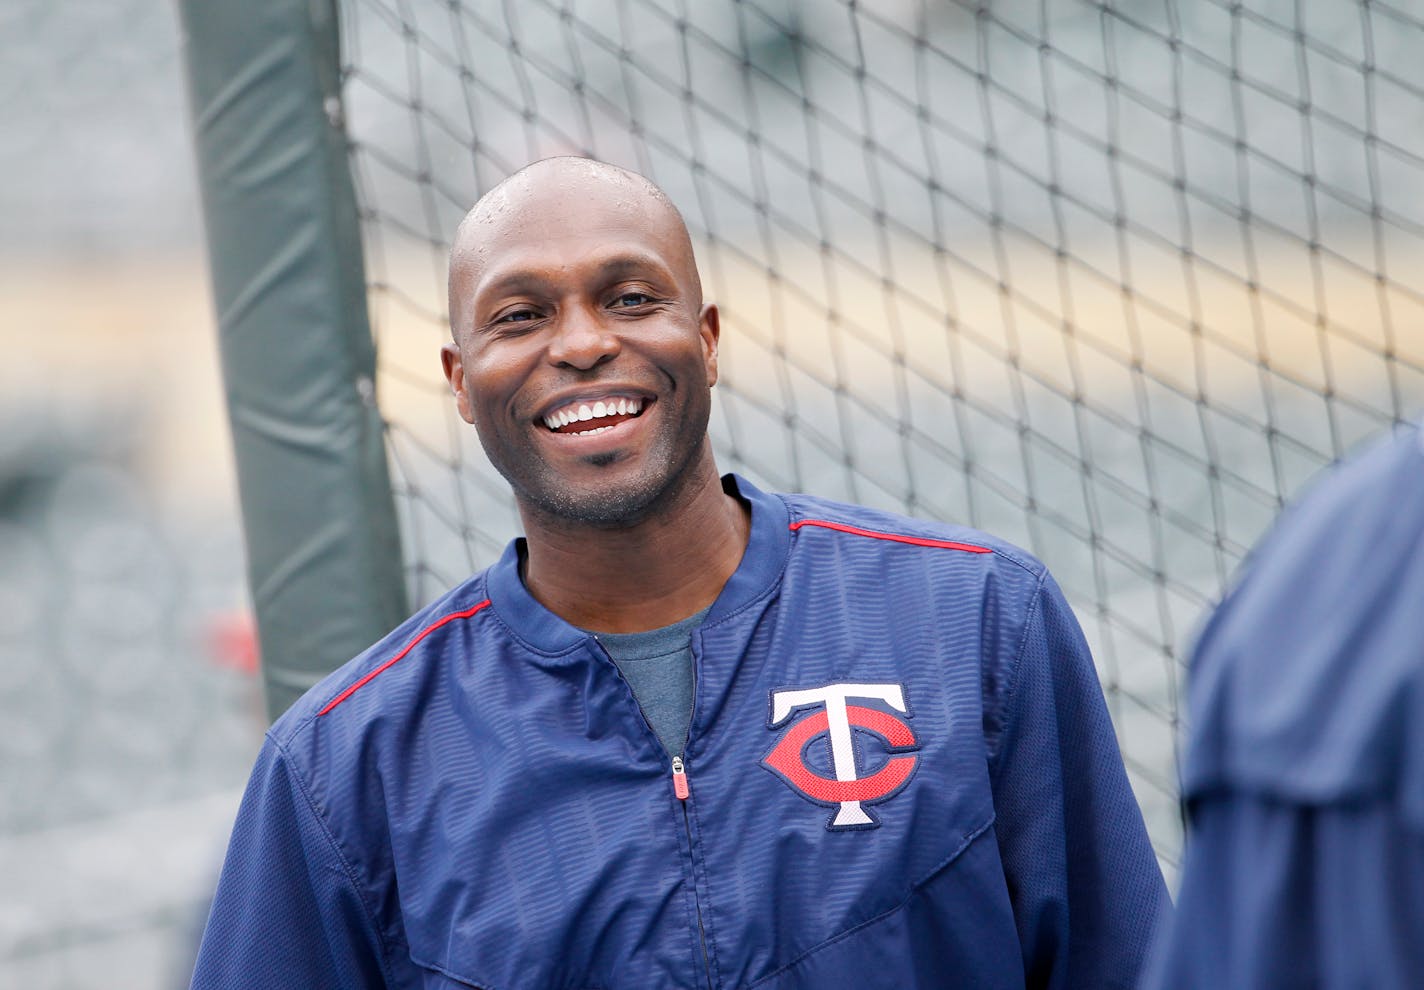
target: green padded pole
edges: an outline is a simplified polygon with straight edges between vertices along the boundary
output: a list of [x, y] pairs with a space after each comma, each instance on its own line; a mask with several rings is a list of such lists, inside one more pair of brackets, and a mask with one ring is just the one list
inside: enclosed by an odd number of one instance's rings
[[349, 167], [340, 92], [338, 30], [334, 0], [181, 0], [187, 67], [227, 402], [234, 441], [250, 581], [260, 637], [268, 712], [274, 718], [321, 677], [374, 642], [407, 615], [401, 555], [375, 388], [375, 354], [368, 321], [357, 209]]

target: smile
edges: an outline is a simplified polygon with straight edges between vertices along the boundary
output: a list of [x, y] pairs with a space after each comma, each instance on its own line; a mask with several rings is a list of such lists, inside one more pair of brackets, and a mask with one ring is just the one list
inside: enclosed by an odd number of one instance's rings
[[572, 402], [545, 415], [542, 420], [549, 430], [561, 434], [584, 435], [599, 433], [640, 414], [645, 404], [643, 399], [616, 397], [589, 402], [579, 401]]

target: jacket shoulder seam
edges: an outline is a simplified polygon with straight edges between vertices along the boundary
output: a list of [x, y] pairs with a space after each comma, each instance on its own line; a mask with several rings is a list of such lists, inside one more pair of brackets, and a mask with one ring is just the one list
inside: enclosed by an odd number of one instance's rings
[[323, 717], [343, 703], [385, 671], [403, 659], [430, 635], [453, 621], [471, 618], [491, 605], [491, 600], [486, 598], [476, 604], [463, 609], [448, 613], [421, 629], [397, 652], [368, 671], [331, 698], [310, 719]]
[[[1027, 555], [1019, 547], [972, 528], [967, 530], [965, 539], [952, 539], [945, 535], [931, 535], [910, 534], [849, 521], [845, 517], [856, 518], [852, 510], [862, 507], [817, 500], [812, 504], [802, 504], [800, 500], [783, 495], [790, 519], [789, 527], [793, 532], [808, 525], [832, 529], [914, 545], [927, 544], [932, 547], [950, 544], [950, 548], [969, 546], [990, 553], [994, 557], [1009, 561], [1036, 579], [1047, 569], [1041, 562]], [[900, 516], [910, 527], [931, 531], [938, 527], [953, 525], [939, 521]], [[819, 510], [814, 517], [808, 512], [812, 509]], [[974, 543], [976, 537], [982, 538], [985, 542]]]
[[793, 532], [807, 526], [822, 528], [857, 536], [910, 545], [925, 547], [956, 550], [975, 554], [996, 552], [991, 548], [965, 542], [918, 536], [870, 529], [830, 520], [803, 517], [791, 523], [789, 527]]

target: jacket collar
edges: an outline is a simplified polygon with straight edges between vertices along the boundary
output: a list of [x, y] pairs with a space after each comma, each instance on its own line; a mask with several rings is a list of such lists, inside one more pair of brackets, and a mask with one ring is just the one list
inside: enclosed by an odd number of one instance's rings
[[[779, 578], [785, 564], [790, 542], [789, 511], [780, 497], [763, 492], [734, 473], [722, 477], [723, 490], [751, 506], [751, 529], [747, 548], [739, 564], [710, 609], [704, 624], [709, 625], [728, 618], [760, 598]], [[499, 559], [488, 571], [488, 592], [495, 611], [518, 638], [539, 652], [554, 655], [570, 652], [587, 641], [589, 635], [548, 610], [529, 593], [519, 575], [521, 557], [526, 553], [523, 537], [510, 542]]]

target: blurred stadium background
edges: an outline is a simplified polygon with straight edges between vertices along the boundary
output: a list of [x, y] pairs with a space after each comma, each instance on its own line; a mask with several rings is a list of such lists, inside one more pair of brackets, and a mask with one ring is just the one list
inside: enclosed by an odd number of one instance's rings
[[[342, 102], [328, 116], [346, 130], [357, 185], [380, 398], [412, 606], [490, 560], [517, 525], [503, 487], [445, 401], [433, 354], [445, 336], [444, 253], [456, 221], [482, 190], [529, 159], [585, 152], [642, 170], [667, 187], [694, 227], [710, 295], [724, 306], [726, 372], [714, 423], [719, 460], [765, 483], [969, 522], [1025, 544], [1052, 566], [1086, 626], [1155, 844], [1170, 876], [1181, 856], [1173, 770], [1182, 657], [1196, 623], [1275, 512], [1322, 466], [1424, 403], [1424, 35], [1417, 3], [1179, 0], [947, 2], [799, 0], [352, 0], [342, 3]], [[96, 0], [62, 7], [18, 0], [0, 18], [0, 95], [10, 127], [0, 138], [0, 410], [0, 769], [0, 987], [178, 986], [262, 719], [248, 660], [243, 566], [190, 139], [178, 16], [168, 0]]]
[[209, 295], [175, 10], [162, 0], [82, 0], [74, 5], [14, 0], [0, 12], [0, 488], [0, 989], [187, 986], [184, 964], [262, 728], [255, 677], [242, 669], [250, 649], [241, 544]]

